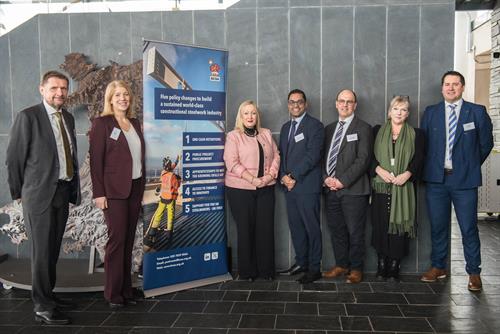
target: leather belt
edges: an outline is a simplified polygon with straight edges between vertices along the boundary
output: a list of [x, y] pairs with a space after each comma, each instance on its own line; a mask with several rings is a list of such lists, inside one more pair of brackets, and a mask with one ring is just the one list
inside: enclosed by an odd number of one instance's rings
[[444, 170], [444, 174], [447, 175], [451, 175], [453, 173], [453, 169], [449, 169], [445, 168]]

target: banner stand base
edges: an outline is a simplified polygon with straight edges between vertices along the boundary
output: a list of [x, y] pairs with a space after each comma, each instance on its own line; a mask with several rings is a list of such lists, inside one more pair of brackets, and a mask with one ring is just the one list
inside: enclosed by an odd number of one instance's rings
[[144, 296], [147, 298], [179, 291], [198, 287], [232, 280], [233, 279], [231, 273], [226, 274], [217, 276], [214, 276], [202, 279], [171, 285], [153, 289], [148, 290], [144, 290]]

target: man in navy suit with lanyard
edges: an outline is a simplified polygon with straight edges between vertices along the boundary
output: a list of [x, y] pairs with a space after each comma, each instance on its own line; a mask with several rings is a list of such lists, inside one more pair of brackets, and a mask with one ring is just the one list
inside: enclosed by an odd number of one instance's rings
[[324, 127], [320, 121], [306, 113], [307, 101], [305, 93], [295, 88], [288, 95], [288, 110], [292, 118], [281, 127], [279, 148], [281, 157], [280, 176], [281, 183], [284, 188], [291, 236], [295, 251], [295, 264], [286, 270], [278, 272], [283, 275], [294, 275], [300, 273], [305, 273], [298, 281], [302, 284], [310, 283], [321, 278], [320, 265], [322, 248], [320, 224], [320, 196], [322, 181], [320, 163], [322, 155], [324, 136]]
[[444, 101], [426, 108], [420, 127], [425, 133], [427, 150], [424, 171], [424, 180], [426, 184], [426, 201], [431, 227], [432, 248], [431, 259], [431, 267], [420, 279], [424, 282], [432, 282], [447, 277], [446, 262], [448, 257], [449, 231], [451, 216], [451, 204], [453, 204], [461, 232], [466, 266], [466, 271], [469, 275], [468, 290], [481, 292], [482, 284], [480, 276], [481, 268], [480, 242], [477, 221], [478, 187], [482, 185], [481, 166], [489, 154], [493, 146], [492, 122], [484, 106], [468, 102], [461, 99], [466, 84], [463, 75], [455, 71], [449, 71], [444, 74], [441, 81]]

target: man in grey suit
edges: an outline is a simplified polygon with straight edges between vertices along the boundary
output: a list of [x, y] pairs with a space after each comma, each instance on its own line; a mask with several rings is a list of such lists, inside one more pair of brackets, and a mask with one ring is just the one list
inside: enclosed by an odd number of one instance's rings
[[352, 90], [344, 89], [337, 94], [336, 101], [336, 106], [340, 119], [328, 125], [325, 130], [325, 150], [323, 172], [327, 222], [330, 232], [336, 263], [335, 267], [323, 274], [324, 277], [336, 277], [348, 274], [346, 283], [358, 283], [362, 280], [363, 262], [365, 251], [364, 233], [370, 187], [367, 172], [372, 160], [373, 150], [373, 134], [370, 126], [354, 115], [357, 104], [356, 94]]
[[17, 116], [11, 130], [7, 152], [8, 181], [12, 199], [22, 202], [24, 218], [28, 237], [32, 242], [31, 266], [32, 274], [32, 299], [34, 304], [35, 320], [48, 324], [67, 324], [71, 320], [57, 309], [72, 307], [71, 303], [57, 298], [53, 292], [56, 281], [56, 265], [69, 211], [69, 203], [80, 204], [80, 192], [74, 119], [72, 115], [62, 108], [67, 97], [69, 80], [64, 74], [54, 71], [50, 71], [44, 74], [39, 88], [43, 101], [39, 104], [20, 111]]

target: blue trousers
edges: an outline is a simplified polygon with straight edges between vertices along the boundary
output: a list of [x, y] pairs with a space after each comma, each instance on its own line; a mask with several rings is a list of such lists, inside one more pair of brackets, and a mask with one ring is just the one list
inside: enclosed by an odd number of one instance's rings
[[431, 256], [432, 266], [441, 269], [445, 269], [449, 246], [450, 234], [449, 236], [451, 217], [451, 204], [453, 203], [461, 233], [465, 260], [466, 262], [466, 272], [469, 274], [478, 274], [482, 271], [480, 267], [481, 263], [479, 231], [477, 225], [477, 215], [478, 193], [477, 188], [467, 189], [459, 189], [447, 183], [445, 177], [445, 182], [441, 184], [435, 183], [428, 183], [426, 187], [426, 200], [429, 218], [431, 225], [432, 251]]
[[288, 216], [288, 220], [292, 241], [295, 251], [295, 257], [296, 263], [312, 272], [320, 271], [320, 264], [322, 252], [322, 241], [320, 225], [320, 194], [300, 194], [293, 192], [286, 192], [285, 195]]

